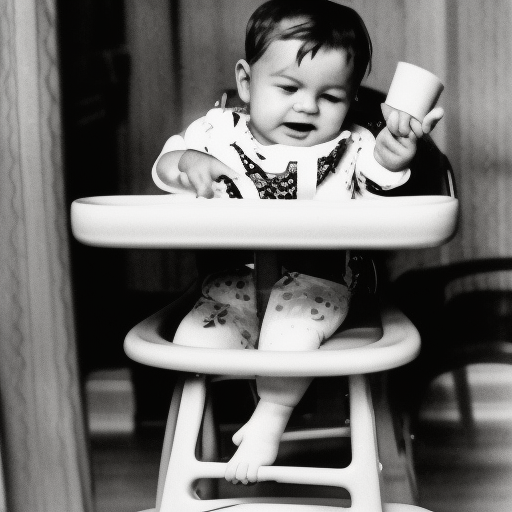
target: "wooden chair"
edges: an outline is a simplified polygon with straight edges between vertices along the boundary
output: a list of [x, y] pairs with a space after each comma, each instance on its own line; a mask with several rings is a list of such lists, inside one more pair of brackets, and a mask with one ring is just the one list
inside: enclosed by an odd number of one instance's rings
[[489, 273], [512, 271], [512, 258], [486, 258], [450, 264], [432, 268], [418, 269], [407, 272], [398, 278], [392, 287], [396, 302], [417, 327], [422, 337], [422, 348], [418, 358], [412, 363], [394, 373], [393, 378], [394, 394], [402, 400], [402, 405], [415, 419], [423, 396], [433, 379], [446, 372], [453, 373], [458, 407], [464, 430], [469, 437], [473, 437], [475, 426], [466, 369], [468, 365], [480, 363], [491, 363], [512, 364], [512, 290], [492, 289], [475, 290], [460, 292], [449, 295], [450, 285], [458, 279]]

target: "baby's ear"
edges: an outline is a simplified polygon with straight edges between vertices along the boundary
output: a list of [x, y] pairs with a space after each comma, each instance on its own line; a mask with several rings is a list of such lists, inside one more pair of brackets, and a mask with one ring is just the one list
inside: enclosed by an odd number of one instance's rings
[[238, 93], [240, 98], [244, 103], [248, 104], [250, 101], [250, 65], [244, 60], [242, 59], [237, 62], [235, 69], [236, 78]]

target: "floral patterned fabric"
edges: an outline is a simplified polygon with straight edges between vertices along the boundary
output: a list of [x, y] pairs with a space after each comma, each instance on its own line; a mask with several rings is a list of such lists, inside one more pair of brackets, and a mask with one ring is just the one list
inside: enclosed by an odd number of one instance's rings
[[287, 339], [290, 344], [289, 350], [293, 350], [293, 329], [300, 324], [301, 330], [308, 330], [316, 348], [337, 330], [347, 315], [352, 294], [357, 280], [349, 270], [344, 283], [338, 283], [295, 272], [287, 272], [272, 288], [263, 321], [262, 332], [270, 333], [260, 339], [260, 331], [256, 300], [253, 271], [246, 267], [237, 271], [215, 274], [206, 279], [202, 288], [202, 296], [182, 322], [174, 339], [174, 343], [181, 344], [225, 348], [252, 349], [258, 347], [258, 342], [267, 349], [272, 349], [276, 337], [272, 333], [275, 325], [279, 325], [280, 343]]

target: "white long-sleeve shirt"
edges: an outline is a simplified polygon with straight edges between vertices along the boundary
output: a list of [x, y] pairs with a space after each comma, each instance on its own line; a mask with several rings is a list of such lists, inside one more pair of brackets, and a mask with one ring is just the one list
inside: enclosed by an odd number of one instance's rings
[[348, 200], [360, 197], [372, 197], [375, 189], [388, 190], [402, 185], [409, 179], [410, 169], [394, 172], [383, 167], [374, 159], [375, 138], [369, 130], [359, 125], [351, 125], [332, 140], [315, 146], [303, 147], [279, 145], [261, 145], [253, 137], [248, 126], [250, 115], [230, 109], [213, 108], [203, 117], [193, 122], [183, 134], [171, 136], [166, 142], [153, 168], [152, 175], [157, 186], [165, 191], [177, 193], [184, 191], [177, 178], [176, 185], [163, 183], [156, 171], [158, 160], [164, 154], [172, 151], [192, 149], [212, 155], [239, 174], [236, 186], [243, 198], [264, 198], [269, 197], [326, 200]]

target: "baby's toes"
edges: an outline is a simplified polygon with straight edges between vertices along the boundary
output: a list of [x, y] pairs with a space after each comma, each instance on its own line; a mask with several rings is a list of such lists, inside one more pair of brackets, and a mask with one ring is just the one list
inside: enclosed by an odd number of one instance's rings
[[258, 480], [258, 471], [260, 466], [256, 464], [249, 464], [247, 469], [246, 478], [249, 483], [256, 483]]
[[242, 482], [245, 485], [247, 485], [248, 481], [247, 475], [248, 473], [249, 464], [247, 463], [240, 462], [237, 467], [235, 474], [235, 478], [238, 482]]
[[226, 467], [225, 476], [226, 481], [227, 481], [237, 485], [238, 481], [236, 477], [236, 473], [238, 468], [239, 462], [234, 460], [233, 458], [227, 463]]

